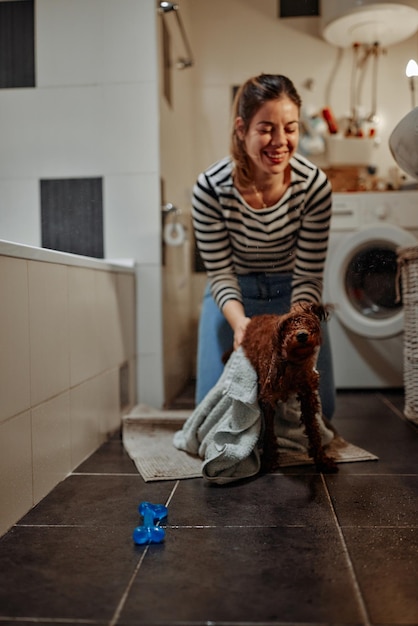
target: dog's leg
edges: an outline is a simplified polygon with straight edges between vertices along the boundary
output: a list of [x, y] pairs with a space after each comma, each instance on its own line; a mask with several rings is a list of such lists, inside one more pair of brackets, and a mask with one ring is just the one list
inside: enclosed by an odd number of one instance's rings
[[275, 411], [273, 406], [267, 402], [260, 401], [260, 405], [262, 416], [264, 421], [263, 450], [261, 460], [261, 472], [270, 472], [278, 469], [279, 465], [279, 448], [275, 434], [274, 423]]
[[301, 420], [304, 425], [309, 444], [308, 452], [313, 459], [318, 470], [325, 473], [334, 473], [338, 472], [338, 468], [334, 459], [326, 454], [323, 448], [319, 429], [316, 417], [320, 409], [317, 393], [309, 391], [299, 394], [299, 398], [301, 407]]

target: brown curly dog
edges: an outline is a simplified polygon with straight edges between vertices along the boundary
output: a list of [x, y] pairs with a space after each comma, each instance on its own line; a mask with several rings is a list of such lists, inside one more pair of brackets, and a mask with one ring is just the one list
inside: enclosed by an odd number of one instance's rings
[[329, 307], [312, 303], [302, 302], [294, 305], [289, 313], [282, 315], [268, 314], [254, 316], [247, 326], [242, 344], [243, 350], [258, 375], [258, 398], [264, 421], [264, 430], [262, 464], [262, 471], [272, 471], [279, 466], [278, 446], [274, 428], [275, 407], [278, 401], [286, 402], [290, 396], [296, 394], [301, 406], [301, 418], [309, 443], [308, 451], [318, 470], [327, 473], [338, 471], [335, 460], [324, 452], [316, 416], [321, 411], [318, 393], [319, 383], [319, 374], [315, 368], [317, 355], [321, 342], [321, 321], [328, 319]]

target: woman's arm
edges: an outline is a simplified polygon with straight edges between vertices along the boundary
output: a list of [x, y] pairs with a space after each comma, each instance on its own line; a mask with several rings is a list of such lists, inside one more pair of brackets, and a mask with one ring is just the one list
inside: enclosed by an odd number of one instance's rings
[[[213, 185], [211, 177], [205, 172], [199, 176], [193, 191], [192, 211], [193, 225], [196, 242], [210, 282], [212, 296], [221, 310], [229, 299], [241, 301], [242, 297], [235, 270], [232, 254], [229, 232], [223, 216], [223, 211], [216, 187]], [[219, 166], [220, 173], [224, 171], [228, 174], [227, 163]]]
[[232, 329], [234, 334], [234, 349], [237, 349], [241, 345], [245, 332], [245, 330], [251, 318], [246, 317], [242, 303], [236, 300], [228, 300], [225, 304], [222, 310], [225, 317]]
[[322, 298], [323, 280], [323, 274], [327, 253], [332, 205], [332, 194], [331, 185], [322, 170], [317, 170], [316, 176], [311, 181], [306, 191], [306, 197], [302, 220], [298, 235], [295, 264], [293, 272], [292, 289], [292, 303], [302, 300], [320, 302]]

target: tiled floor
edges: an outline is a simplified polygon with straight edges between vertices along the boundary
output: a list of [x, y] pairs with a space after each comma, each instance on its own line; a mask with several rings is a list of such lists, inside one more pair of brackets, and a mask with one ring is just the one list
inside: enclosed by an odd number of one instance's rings
[[[310, 468], [296, 468], [228, 486], [209, 486], [201, 479], [173, 482], [143, 483], [116, 436], [85, 462], [0, 540], [0, 624], [74, 624], [155, 626], [252, 625], [301, 626], [418, 625], [418, 429], [402, 417], [403, 397], [395, 393], [339, 393], [335, 427], [349, 440], [379, 455], [380, 461], [341, 465], [338, 475], [322, 476]], [[136, 507], [144, 500], [168, 505], [165, 544], [135, 547], [131, 532], [141, 521]]]

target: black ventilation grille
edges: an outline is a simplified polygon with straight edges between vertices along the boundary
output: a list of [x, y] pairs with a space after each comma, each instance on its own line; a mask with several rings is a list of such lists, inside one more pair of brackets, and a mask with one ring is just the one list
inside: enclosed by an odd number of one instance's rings
[[280, 18], [307, 16], [320, 16], [319, 7], [319, 0], [279, 0], [278, 13]]

